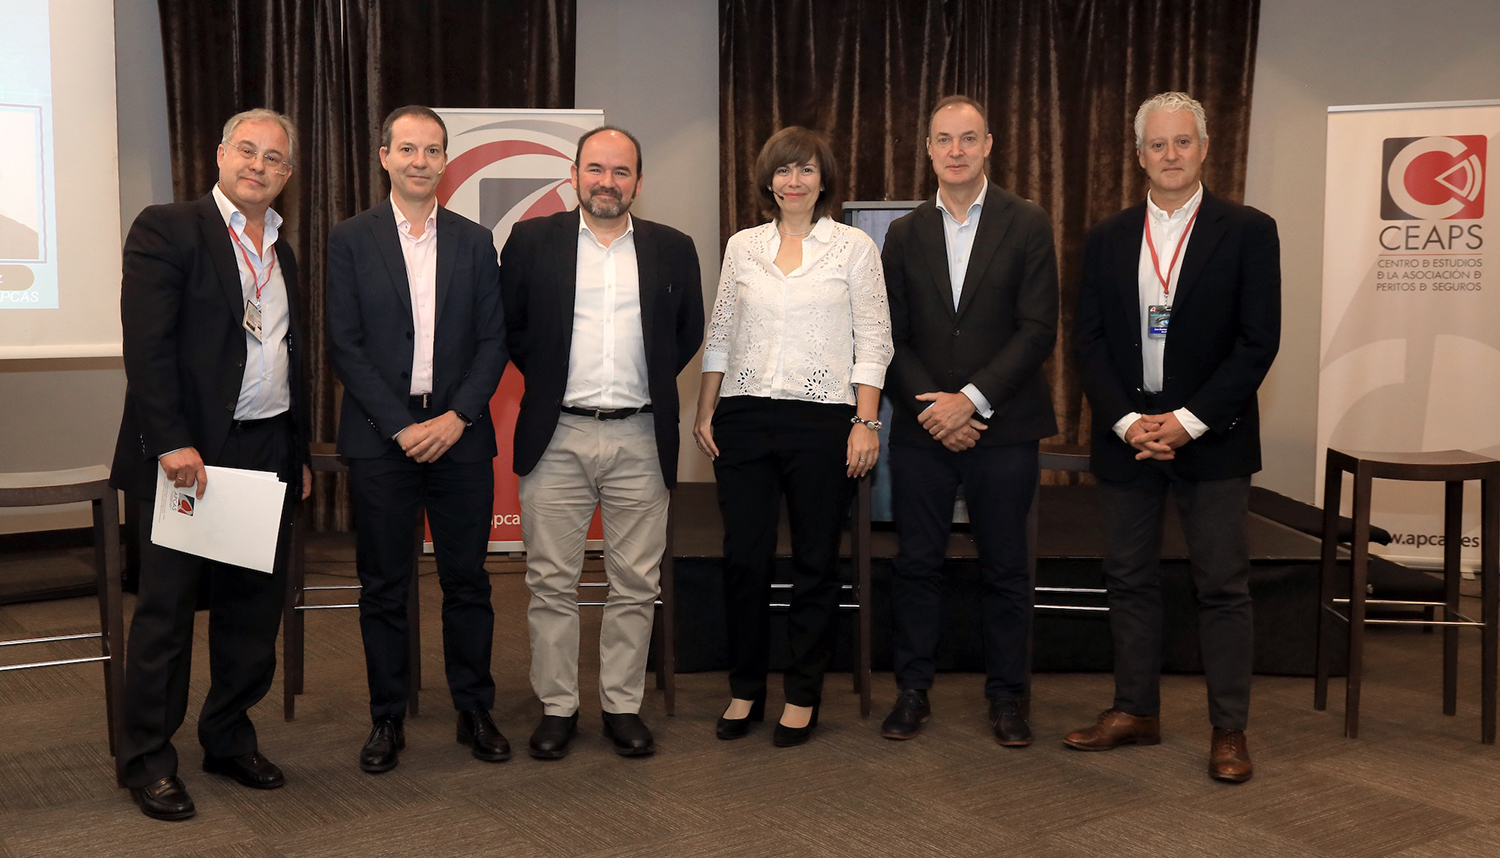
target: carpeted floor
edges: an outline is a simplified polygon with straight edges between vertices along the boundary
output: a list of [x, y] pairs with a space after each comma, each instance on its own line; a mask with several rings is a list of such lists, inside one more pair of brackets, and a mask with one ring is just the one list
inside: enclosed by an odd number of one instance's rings
[[[1360, 739], [1342, 739], [1343, 682], [1335, 680], [1327, 713], [1312, 710], [1312, 680], [1257, 676], [1250, 738], [1257, 776], [1239, 787], [1212, 782], [1205, 774], [1208, 731], [1201, 677], [1165, 678], [1162, 746], [1091, 754], [1067, 750], [1059, 740], [1108, 705], [1112, 683], [1106, 674], [1047, 674], [1036, 677], [1032, 720], [1038, 742], [1026, 750], [1001, 749], [988, 736], [978, 675], [943, 675], [933, 692], [934, 718], [915, 742], [882, 741], [875, 730], [895, 695], [888, 675], [877, 675], [875, 714], [862, 721], [847, 673], [830, 675], [820, 727], [804, 748], [774, 749], [768, 723], [740, 742], [717, 742], [711, 729], [727, 698], [723, 673], [681, 675], [676, 717], [663, 716], [659, 692], [649, 691], [644, 714], [659, 740], [654, 758], [619, 759], [599, 734], [597, 695], [587, 690], [574, 751], [561, 762], [536, 762], [523, 751], [540, 710], [528, 687], [524, 582], [498, 561], [495, 569], [497, 722], [520, 752], [506, 764], [479, 763], [454, 741], [454, 721], [443, 689], [437, 579], [423, 575], [426, 684], [421, 715], [407, 720], [408, 745], [398, 769], [375, 777], [359, 771], [355, 757], [369, 727], [357, 619], [348, 610], [309, 613], [307, 683], [293, 722], [283, 721], [280, 680], [255, 712], [263, 751], [287, 771], [286, 788], [259, 793], [200, 771], [194, 716], [206, 690], [206, 626], [200, 624], [190, 712], [177, 742], [199, 815], [184, 824], [148, 820], [114, 784], [104, 728], [101, 670], [95, 665], [0, 673], [0, 858], [103, 856], [266, 858], [273, 856], [1050, 856], [1479, 856], [1500, 854], [1500, 750], [1479, 744], [1477, 634], [1463, 634], [1458, 716], [1441, 715], [1440, 637], [1409, 629], [1371, 628]], [[86, 630], [98, 615], [92, 599], [74, 599], [0, 607], [0, 638]], [[311, 571], [328, 580], [353, 574], [348, 537], [315, 538]], [[597, 613], [585, 609], [583, 680], [596, 679]], [[90, 643], [48, 645], [59, 657], [90, 654]], [[37, 657], [13, 647], [0, 649], [0, 664]]]

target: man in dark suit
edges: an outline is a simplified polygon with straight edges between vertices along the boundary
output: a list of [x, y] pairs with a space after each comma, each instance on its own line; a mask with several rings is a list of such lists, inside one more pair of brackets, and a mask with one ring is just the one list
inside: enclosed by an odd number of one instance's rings
[[[291, 246], [277, 235], [283, 218], [270, 207], [291, 174], [296, 132], [288, 118], [263, 108], [238, 114], [227, 122], [217, 156], [219, 179], [211, 193], [197, 201], [148, 207], [135, 220], [124, 246], [121, 309], [127, 392], [110, 482], [137, 502], [141, 525], [139, 590], [126, 655], [125, 726], [119, 756], [121, 777], [145, 815], [170, 821], [192, 817], [196, 808], [177, 772], [179, 759], [170, 739], [184, 719], [188, 698], [194, 618], [201, 572], [209, 572], [209, 690], [197, 724], [204, 769], [261, 790], [283, 786], [284, 774], [260, 753], [248, 711], [269, 689], [275, 670], [275, 644], [285, 592], [285, 556], [279, 550], [273, 574], [212, 562], [152, 543], [152, 510], [159, 472], [179, 488], [192, 487], [200, 500], [208, 491], [205, 465], [271, 471], [288, 484], [288, 500], [307, 497], [311, 485], [304, 431], [305, 400], [298, 359], [297, 266]], [[288, 502], [279, 539], [284, 547], [292, 508]]]
[[1027, 559], [1026, 520], [1039, 478], [1038, 441], [1057, 432], [1050, 395], [1040, 371], [1054, 344], [1058, 309], [1056, 261], [1050, 219], [1042, 209], [988, 182], [984, 168], [993, 143], [981, 107], [969, 97], [953, 96], [940, 100], [930, 119], [927, 149], [939, 181], [938, 196], [890, 225], [883, 254], [895, 349], [885, 389], [894, 404], [891, 449], [893, 511], [901, 543], [893, 567], [893, 661], [899, 696], [880, 732], [888, 739], [912, 739], [931, 713], [927, 693], [933, 682], [941, 618], [942, 573], [956, 495], [961, 484], [980, 558], [982, 627], [990, 724], [997, 742], [1011, 748], [1030, 744], [1032, 736], [1021, 707], [1028, 673], [1027, 645], [1032, 607]]
[[420, 505], [426, 507], [443, 595], [443, 652], [452, 701], [458, 713], [456, 737], [478, 759], [495, 762], [510, 758], [509, 744], [490, 718], [496, 688], [490, 671], [494, 616], [485, 561], [493, 509], [493, 459], [498, 451], [488, 407], [507, 362], [495, 247], [490, 231], [436, 204], [437, 187], [446, 163], [447, 128], [434, 110], [414, 105], [393, 110], [382, 125], [380, 161], [391, 177], [392, 197], [334, 227], [329, 234], [328, 294], [329, 340], [332, 363], [345, 388], [338, 437], [338, 452], [349, 459], [357, 540], [356, 566], [361, 583], [360, 610], [373, 727], [360, 755], [360, 768], [373, 773], [394, 769], [404, 742], [403, 721], [411, 691], [406, 600], [414, 569], [414, 527]]
[[698, 258], [691, 239], [676, 230], [628, 215], [641, 184], [641, 150], [633, 135], [606, 125], [582, 135], [570, 178], [580, 201], [578, 210], [517, 223], [501, 253], [501, 281], [513, 359], [526, 380], [514, 436], [514, 470], [520, 477], [523, 539], [527, 548], [532, 684], [545, 712], [529, 743], [533, 757], [552, 760], [564, 756], [577, 727], [579, 624], [577, 594], [587, 528], [597, 505], [602, 513], [609, 592], [600, 630], [600, 695], [605, 733], [621, 756], [641, 756], [654, 752], [654, 739], [639, 715], [665, 539], [668, 493], [676, 478], [679, 430], [676, 378], [702, 344], [703, 310]]
[[1169, 488], [1177, 498], [1199, 603], [1198, 619], [1212, 733], [1208, 774], [1217, 779], [1241, 783], [1254, 773], [1245, 742], [1253, 652], [1246, 523], [1250, 475], [1261, 469], [1257, 392], [1278, 350], [1280, 323], [1279, 243], [1275, 222], [1264, 213], [1217, 198], [1205, 191], [1199, 178], [1209, 142], [1202, 106], [1185, 93], [1167, 92], [1145, 101], [1134, 120], [1138, 159], [1151, 181], [1147, 200], [1099, 222], [1088, 235], [1076, 320], [1080, 372], [1093, 414], [1092, 467], [1102, 489], [1106, 552], [1104, 568], [1115, 657], [1115, 700], [1093, 726], [1067, 735], [1065, 744], [1085, 751], [1159, 742], [1159, 680], [1163, 621], [1158, 567], [1162, 511]]

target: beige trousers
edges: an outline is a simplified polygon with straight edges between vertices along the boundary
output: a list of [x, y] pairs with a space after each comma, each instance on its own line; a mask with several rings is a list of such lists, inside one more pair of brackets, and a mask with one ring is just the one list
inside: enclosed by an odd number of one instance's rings
[[527, 582], [532, 594], [527, 615], [532, 653], [531, 682], [546, 715], [568, 716], [579, 710], [578, 667], [579, 640], [578, 589], [588, 527], [596, 505], [601, 509], [604, 535], [604, 559], [609, 589], [600, 632], [600, 700], [604, 712], [635, 713], [640, 709], [666, 533], [669, 494], [661, 472], [650, 413], [611, 421], [562, 414], [549, 446], [532, 472], [520, 478], [521, 524], [527, 555]]

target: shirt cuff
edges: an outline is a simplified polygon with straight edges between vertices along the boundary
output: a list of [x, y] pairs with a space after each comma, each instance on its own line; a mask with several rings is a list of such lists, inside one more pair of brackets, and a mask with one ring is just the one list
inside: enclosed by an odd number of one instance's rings
[[1113, 429], [1115, 433], [1122, 441], [1126, 440], [1126, 434], [1129, 428], [1138, 420], [1143, 416], [1138, 412], [1130, 412], [1114, 424]]
[[868, 363], [855, 363], [852, 368], [851, 375], [851, 383], [859, 385], [883, 389], [886, 375], [886, 366], [876, 362]]
[[713, 352], [705, 351], [702, 361], [702, 372], [716, 372], [725, 373], [727, 370], [727, 353], [723, 352]]
[[159, 455], [157, 460], [159, 461], [166, 456], [171, 454], [182, 450], [187, 449], [187, 447], [179, 447]]
[[982, 418], [989, 419], [993, 414], [993, 409], [989, 401], [978, 389], [974, 384], [970, 383], [965, 385], [961, 390], [971, 401], [974, 405], [976, 411]]
[[1207, 432], [1209, 427], [1201, 421], [1186, 408], [1179, 408], [1173, 412], [1192, 439], [1197, 439]]

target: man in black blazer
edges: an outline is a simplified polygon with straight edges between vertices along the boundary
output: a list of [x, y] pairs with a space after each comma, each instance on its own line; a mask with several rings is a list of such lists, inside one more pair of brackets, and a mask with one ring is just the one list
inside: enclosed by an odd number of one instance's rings
[[[121, 309], [127, 392], [110, 482], [137, 504], [141, 528], [139, 587], [126, 656], [125, 725], [118, 757], [121, 777], [145, 815], [174, 821], [194, 815], [194, 804], [177, 774], [178, 760], [171, 738], [184, 719], [187, 705], [194, 622], [201, 572], [209, 572], [209, 689], [197, 725], [206, 770], [263, 790], [283, 786], [284, 774], [260, 753], [248, 710], [268, 692], [275, 670], [275, 643], [284, 599], [286, 556], [279, 550], [273, 574], [212, 562], [152, 543], [152, 512], [159, 474], [202, 499], [209, 490], [205, 465], [275, 472], [288, 486], [288, 500], [307, 497], [311, 484], [305, 435], [305, 396], [300, 374], [297, 266], [291, 246], [278, 233], [283, 218], [269, 207], [290, 178], [296, 131], [286, 116], [259, 108], [230, 118], [218, 150], [219, 179], [211, 193], [196, 201], [147, 207], [135, 220], [124, 245]], [[287, 503], [279, 539], [285, 547], [292, 505]]]
[[993, 141], [980, 106], [968, 97], [953, 96], [940, 100], [930, 119], [927, 149], [939, 181], [939, 194], [889, 226], [883, 253], [895, 349], [885, 388], [894, 403], [891, 442], [892, 498], [900, 545], [893, 567], [893, 659], [899, 697], [880, 731], [887, 739], [913, 739], [930, 714], [927, 691], [933, 683], [941, 617], [942, 572], [957, 491], [961, 484], [980, 560], [983, 587], [981, 604], [990, 724], [997, 742], [1010, 748], [1031, 744], [1031, 732], [1021, 709], [1028, 671], [1027, 645], [1032, 607], [1027, 559], [1026, 520], [1039, 478], [1038, 441], [1057, 432], [1051, 399], [1040, 370], [1054, 345], [1058, 308], [1056, 261], [1050, 219], [1041, 208], [988, 182], [984, 170]]
[[577, 592], [587, 528], [597, 505], [602, 513], [609, 592], [600, 631], [600, 695], [605, 733], [621, 756], [641, 756], [654, 752], [654, 738], [639, 716], [665, 536], [668, 492], [676, 480], [679, 428], [676, 377], [700, 347], [704, 328], [699, 262], [691, 239], [670, 227], [631, 217], [628, 211], [641, 186], [641, 151], [632, 134], [606, 125], [583, 134], [571, 173], [579, 210], [518, 222], [501, 253], [501, 279], [512, 358], [526, 379], [514, 436], [514, 471], [519, 475], [523, 538], [527, 551], [533, 687], [545, 710], [529, 744], [533, 757], [552, 760], [564, 756], [576, 728], [580, 702], [577, 675], [579, 626]]
[[1100, 222], [1088, 234], [1075, 326], [1080, 372], [1093, 414], [1092, 469], [1101, 484], [1106, 542], [1104, 565], [1115, 657], [1115, 700], [1092, 727], [1069, 734], [1064, 743], [1080, 750], [1106, 750], [1125, 743], [1158, 744], [1162, 613], [1158, 561], [1163, 507], [1168, 488], [1177, 498], [1198, 598], [1200, 640], [1213, 730], [1208, 773], [1216, 779], [1241, 783], [1254, 773], [1245, 742], [1253, 652], [1246, 523], [1250, 475], [1261, 469], [1257, 392], [1278, 350], [1280, 323], [1279, 243], [1275, 222], [1264, 213], [1209, 195], [1199, 179], [1209, 143], [1203, 106], [1184, 93], [1169, 91], [1144, 102], [1134, 120], [1138, 157], [1150, 180], [1148, 199]]
[[498, 451], [488, 406], [507, 363], [496, 253], [490, 231], [436, 204], [437, 187], [446, 163], [447, 128], [434, 110], [413, 104], [393, 111], [382, 124], [380, 158], [392, 181], [392, 197], [335, 226], [329, 233], [328, 306], [330, 355], [344, 389], [337, 450], [349, 460], [357, 539], [356, 564], [362, 587], [359, 603], [373, 726], [359, 757], [362, 770], [373, 773], [394, 769], [404, 742], [403, 720], [411, 691], [406, 600], [414, 569], [414, 527], [420, 505], [427, 509], [443, 595], [443, 648], [450, 695], [458, 713], [456, 737], [478, 759], [495, 762], [510, 758], [509, 744], [490, 718], [496, 688], [490, 670], [494, 616], [485, 562], [493, 510], [493, 459]]

